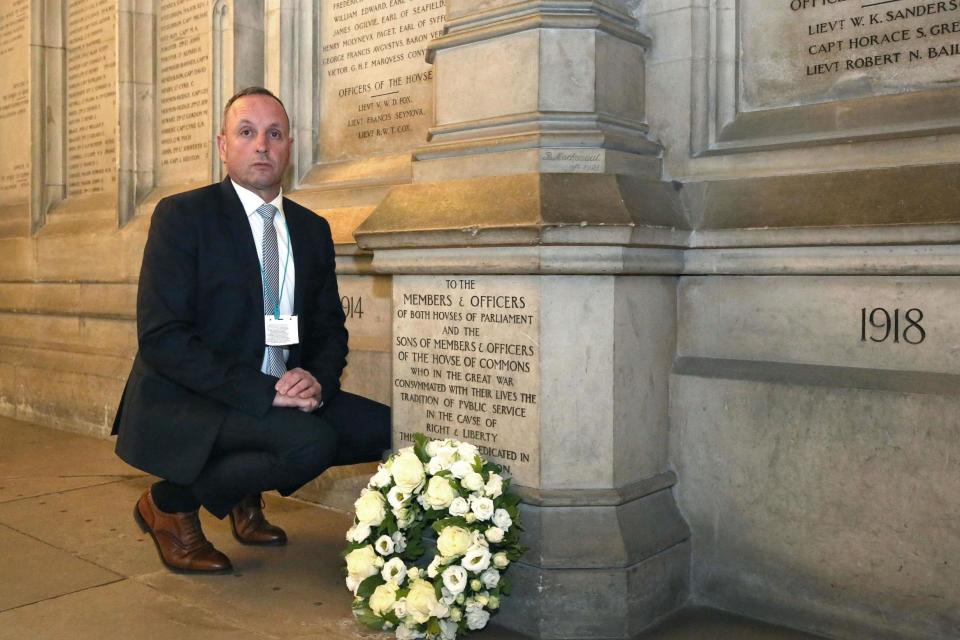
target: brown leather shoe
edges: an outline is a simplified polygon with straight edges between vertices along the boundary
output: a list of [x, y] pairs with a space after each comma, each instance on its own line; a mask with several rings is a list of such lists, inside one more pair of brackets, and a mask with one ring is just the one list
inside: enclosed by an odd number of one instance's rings
[[238, 504], [232, 508], [229, 514], [233, 535], [240, 543], [252, 545], [269, 545], [278, 546], [287, 544], [287, 534], [280, 528], [268, 522], [263, 513], [264, 503], [259, 493], [247, 496]]
[[182, 513], [167, 513], [160, 510], [153, 501], [149, 487], [135, 505], [134, 516], [141, 529], [152, 536], [162, 561], [167, 567], [176, 572], [223, 573], [232, 571], [232, 565], [228, 557], [216, 549], [205, 537], [202, 531], [197, 511]]

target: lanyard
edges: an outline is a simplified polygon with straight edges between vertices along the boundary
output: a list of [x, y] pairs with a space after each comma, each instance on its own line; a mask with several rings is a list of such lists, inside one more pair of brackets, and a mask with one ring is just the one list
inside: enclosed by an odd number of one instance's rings
[[291, 240], [288, 226], [284, 215], [282, 217], [287, 235], [287, 249], [284, 263], [283, 276], [279, 282], [279, 294], [274, 298], [273, 294], [266, 276], [262, 255], [262, 246], [261, 249], [261, 258], [260, 262], [263, 287], [271, 298], [278, 300], [274, 306], [273, 314], [275, 319], [279, 319], [280, 313], [280, 304], [285, 287], [286, 277], [291, 251]]

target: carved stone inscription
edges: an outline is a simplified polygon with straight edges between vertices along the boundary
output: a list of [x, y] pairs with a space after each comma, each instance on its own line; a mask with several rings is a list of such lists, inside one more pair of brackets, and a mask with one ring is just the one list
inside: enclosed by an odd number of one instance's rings
[[0, 154], [0, 206], [24, 201], [29, 197], [30, 160], [29, 67], [29, 0], [11, 0], [0, 6], [0, 60], [4, 60], [4, 68], [0, 76], [0, 140], [4, 141], [4, 153]]
[[476, 444], [484, 456], [506, 467], [519, 485], [538, 487], [539, 459], [539, 291], [533, 278], [403, 276], [394, 278], [393, 413], [396, 446], [406, 446], [417, 432], [432, 438], [450, 437]]
[[442, 34], [445, 0], [334, 0], [321, 3], [321, 99], [320, 154], [322, 161], [329, 162], [405, 151], [425, 141], [427, 129], [432, 121], [432, 67], [424, 61], [428, 42]]
[[159, 29], [159, 83], [160, 105], [159, 160], [159, 183], [164, 185], [207, 180], [212, 150], [210, 125], [211, 93], [210, 68], [211, 34], [209, 14], [210, 0], [162, 0], [160, 4]]
[[116, 189], [117, 69], [117, 0], [71, 0], [67, 6], [67, 189], [70, 197]]
[[739, 12], [742, 38], [741, 57], [743, 99], [747, 108], [765, 108], [941, 87], [947, 84], [960, 82], [960, 0], [923, 1], [908, 0], [743, 0]]

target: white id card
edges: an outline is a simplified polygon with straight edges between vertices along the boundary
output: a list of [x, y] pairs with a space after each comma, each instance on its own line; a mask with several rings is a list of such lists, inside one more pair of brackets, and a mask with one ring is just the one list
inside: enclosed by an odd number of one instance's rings
[[272, 315], [265, 315], [265, 337], [267, 346], [285, 346], [299, 343], [298, 328], [298, 316], [282, 315], [276, 318]]

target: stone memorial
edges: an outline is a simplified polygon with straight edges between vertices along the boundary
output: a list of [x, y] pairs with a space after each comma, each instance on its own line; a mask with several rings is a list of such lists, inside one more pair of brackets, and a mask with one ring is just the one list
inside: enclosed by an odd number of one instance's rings
[[321, 4], [320, 112], [322, 116], [319, 134], [319, 157], [321, 162], [333, 162], [408, 151], [423, 142], [433, 117], [432, 67], [425, 60], [427, 44], [441, 34], [444, 21], [444, 3], [440, 1], [406, 0], [339, 0]]
[[117, 0], [74, 0], [68, 4], [66, 27], [67, 68], [66, 99], [67, 109], [66, 132], [67, 163], [66, 176], [68, 198], [115, 191], [117, 187], [117, 38]]
[[183, 2], [179, 0], [160, 0], [158, 23], [159, 32], [158, 89], [161, 104], [158, 143], [158, 186], [182, 185], [194, 182], [206, 182], [212, 156], [215, 152], [211, 144], [212, 131], [211, 58], [212, 36], [210, 26], [210, 3], [206, 0]]
[[541, 387], [539, 376], [539, 291], [536, 279], [513, 280], [507, 289], [495, 278], [446, 278], [438, 283], [434, 277], [397, 277], [394, 282], [393, 412], [399, 443], [413, 443], [413, 433], [422, 433], [434, 439], [452, 438], [477, 445], [483, 456], [498, 463], [521, 485], [537, 488], [539, 481], [539, 443], [535, 437], [539, 426], [538, 395]]
[[[5, 152], [0, 159], [0, 212], [13, 205], [24, 204], [28, 201], [30, 192], [30, 145], [24, 138], [25, 132], [30, 132], [29, 91], [29, 54], [30, 14], [28, 0], [17, 0], [4, 4], [0, 12], [0, 59], [4, 60], [6, 72], [0, 76], [0, 139], [8, 141]], [[0, 225], [7, 222], [6, 216], [0, 213]]]

